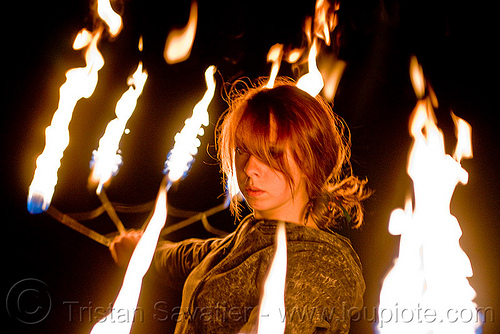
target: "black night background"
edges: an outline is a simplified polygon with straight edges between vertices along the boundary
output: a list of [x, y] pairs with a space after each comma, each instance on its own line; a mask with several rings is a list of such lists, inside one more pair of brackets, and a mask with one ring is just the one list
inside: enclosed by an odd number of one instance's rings
[[[387, 225], [391, 210], [402, 207], [412, 183], [406, 173], [406, 162], [411, 140], [408, 131], [408, 120], [416, 101], [408, 73], [410, 56], [416, 54], [440, 101], [436, 113], [439, 127], [444, 131], [448, 154], [456, 142], [450, 110], [471, 124], [474, 158], [461, 161], [469, 175], [469, 184], [456, 186], [450, 212], [458, 218], [463, 232], [460, 244], [471, 260], [474, 276], [468, 280], [477, 293], [476, 304], [489, 311], [482, 333], [497, 333], [500, 310], [499, 268], [500, 202], [498, 108], [493, 99], [498, 90], [497, 51], [498, 31], [492, 3], [485, 1], [462, 2], [446, 1], [361, 0], [340, 2], [338, 31], [339, 57], [348, 62], [334, 101], [334, 110], [345, 119], [351, 130], [353, 167], [356, 174], [367, 177], [374, 194], [366, 204], [367, 219], [364, 228], [348, 233], [362, 261], [367, 287], [364, 312], [352, 325], [352, 333], [374, 333], [380, 284], [397, 254], [399, 238], [388, 234]], [[189, 176], [169, 192], [169, 204], [184, 210], [203, 211], [222, 203], [223, 188], [214, 150], [214, 125], [225, 108], [224, 91], [230, 83], [241, 77], [255, 78], [269, 75], [271, 65], [266, 62], [267, 51], [275, 43], [296, 47], [306, 46], [303, 26], [305, 17], [314, 15], [314, 1], [200, 1], [197, 32], [190, 58], [182, 63], [168, 65], [162, 57], [167, 32], [187, 24], [190, 1], [148, 1], [125, 0], [117, 7], [123, 16], [124, 29], [115, 39], [106, 37], [98, 44], [106, 63], [99, 73], [99, 82], [92, 97], [78, 102], [69, 128], [71, 139], [63, 158], [52, 204], [64, 213], [91, 211], [100, 205], [98, 198], [87, 187], [90, 160], [107, 123], [114, 118], [114, 108], [139, 60], [143, 61], [149, 77], [136, 109], [128, 123], [130, 134], [124, 135], [120, 143], [124, 164], [106, 192], [113, 202], [137, 204], [154, 200], [160, 183], [165, 158], [173, 143], [173, 138], [205, 91], [204, 72], [209, 65], [217, 65], [217, 90], [209, 109], [211, 125], [206, 128], [199, 153]], [[27, 212], [26, 200], [37, 157], [45, 147], [44, 130], [50, 123], [67, 70], [84, 65], [82, 53], [71, 48], [75, 35], [84, 27], [92, 30], [94, 17], [87, 0], [72, 1], [35, 1], [4, 4], [2, 28], [2, 175], [2, 200], [3, 253], [2, 313], [5, 333], [87, 333], [114, 299], [120, 286], [124, 271], [115, 265], [107, 248], [73, 231], [45, 214], [32, 215]], [[176, 325], [171, 316], [179, 302], [179, 294], [148, 273], [145, 279], [139, 306], [144, 311], [133, 327], [132, 333], [170, 333]], [[51, 298], [47, 317], [36, 324], [27, 324], [17, 319], [8, 296], [17, 283], [26, 279], [43, 291], [36, 298]], [[169, 235], [172, 240], [211, 236], [199, 223]], [[225, 212], [209, 218], [211, 224], [226, 231], [235, 229], [233, 218]], [[104, 214], [98, 219], [83, 223], [102, 233], [111, 233], [116, 229]], [[123, 214], [126, 228], [139, 228], [147, 214]], [[298, 78], [290, 64], [283, 62], [279, 74]], [[144, 51], [140, 53], [136, 47], [141, 35], [144, 41]]]

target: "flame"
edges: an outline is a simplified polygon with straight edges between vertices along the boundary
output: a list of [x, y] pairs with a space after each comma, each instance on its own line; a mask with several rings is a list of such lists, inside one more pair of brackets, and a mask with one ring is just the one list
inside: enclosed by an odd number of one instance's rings
[[129, 89], [125, 92], [117, 103], [115, 110], [116, 118], [110, 121], [107, 126], [104, 134], [99, 141], [99, 146], [97, 150], [93, 152], [93, 166], [90, 178], [90, 183], [98, 183], [97, 190], [97, 195], [101, 192], [103, 185], [110, 180], [111, 177], [117, 173], [122, 161], [121, 157], [118, 153], [120, 139], [125, 130], [126, 124], [128, 120], [131, 116], [136, 106], [138, 97], [140, 96], [148, 76], [146, 71], [143, 71], [142, 62], [139, 62], [137, 69], [133, 75], [128, 80]]
[[45, 148], [36, 161], [36, 168], [32, 182], [29, 189], [28, 202], [28, 211], [32, 213], [40, 213], [44, 211], [49, 207], [57, 180], [57, 172], [60, 166], [62, 157], [65, 150], [69, 143], [69, 131], [68, 129], [76, 103], [82, 98], [89, 98], [92, 94], [97, 84], [98, 78], [98, 71], [104, 66], [104, 60], [96, 45], [101, 37], [102, 29], [98, 29], [92, 36], [88, 42], [81, 42], [90, 36], [85, 31], [80, 32], [75, 40], [76, 47], [86, 44], [87, 48], [85, 56], [86, 67], [70, 69], [66, 74], [66, 81], [60, 88], [60, 97], [58, 108], [54, 113], [51, 123], [45, 130], [46, 141]]
[[287, 258], [286, 232], [284, 223], [279, 221], [276, 237], [276, 251], [270, 267], [268, 275], [264, 284], [263, 294], [260, 305], [258, 323], [258, 334], [271, 334], [284, 333], [286, 321], [285, 314], [285, 286], [286, 280]]
[[325, 44], [329, 46], [331, 42], [330, 37], [330, 32], [334, 29], [337, 24], [337, 17], [335, 11], [339, 9], [339, 4], [334, 2], [333, 11], [330, 11], [330, 4], [328, 0], [317, 0], [315, 5], [315, 9], [314, 26], [315, 26], [314, 33], [315, 36], [325, 41]]
[[[134, 319], [129, 315], [125, 319], [119, 316], [124, 314], [131, 315], [135, 313], [141, 290], [143, 278], [150, 266], [161, 231], [165, 223], [167, 216], [167, 190], [165, 185], [166, 181], [165, 178], [160, 188], [156, 201], [154, 212], [141, 238], [134, 251], [127, 268], [121, 288], [110, 313], [104, 318], [95, 324], [91, 332], [92, 334], [105, 333], [129, 333]], [[120, 318], [120, 322], [115, 320]]]
[[138, 42], [138, 50], [142, 52], [143, 50], [143, 36], [141, 35]]
[[174, 182], [178, 180], [188, 171], [193, 160], [201, 143], [197, 136], [204, 133], [202, 126], [207, 126], [209, 123], [208, 107], [214, 95], [216, 85], [214, 77], [216, 68], [213, 65], [208, 67], [205, 73], [205, 78], [207, 89], [202, 99], [194, 106], [192, 117], [187, 119], [181, 132], [177, 133], [174, 138], [175, 143], [167, 158], [165, 172], [168, 176], [169, 182]]
[[[445, 153], [443, 133], [437, 126], [432, 108], [431, 97], [424, 97], [425, 83], [420, 65], [412, 60], [411, 75], [416, 94], [420, 97], [412, 115], [410, 123], [410, 132], [413, 138], [413, 144], [409, 155], [407, 171], [413, 181], [415, 203], [408, 199], [404, 210], [398, 208], [392, 212], [389, 223], [389, 233], [396, 235], [401, 235], [398, 259], [384, 280], [380, 295], [379, 316], [378, 329], [380, 333], [473, 333], [481, 323], [473, 300], [475, 293], [467, 278], [473, 274], [469, 259], [458, 243], [462, 233], [458, 221], [450, 212], [450, 202], [457, 183], [467, 184], [468, 174], [460, 165], [459, 158], [455, 159]], [[465, 121], [456, 119], [457, 130], [463, 138], [459, 138], [460, 145], [467, 148], [463, 151], [457, 146], [457, 150], [471, 157], [470, 128]], [[469, 321], [456, 320], [464, 312], [471, 315]]]
[[[330, 34], [335, 28], [338, 22], [336, 11], [339, 11], [339, 4], [334, 2], [332, 8], [328, 0], [317, 0], [315, 6], [315, 13], [314, 18], [307, 17], [304, 23], [304, 31], [310, 46], [308, 58], [308, 73], [299, 78], [296, 86], [313, 96], [319, 95], [325, 85], [324, 95], [329, 100], [333, 100], [337, 87], [346, 65], [343, 61], [336, 60], [325, 75], [326, 81], [326, 87], [322, 74], [317, 66], [316, 61], [319, 51], [318, 40], [323, 40], [328, 47], [331, 43]], [[291, 63], [295, 62], [295, 58], [290, 58], [292, 54], [290, 54], [288, 60]]]
[[418, 99], [422, 99], [424, 97], [426, 84], [423, 72], [423, 70], [416, 57], [412, 55], [410, 62], [410, 78], [416, 95]]
[[198, 10], [197, 1], [192, 1], [189, 18], [187, 25], [181, 29], [172, 30], [167, 37], [164, 52], [164, 57], [167, 63], [172, 64], [184, 61], [189, 57], [195, 37], [198, 17]]
[[308, 93], [312, 96], [318, 95], [322, 89], [324, 85], [323, 79], [321, 74], [317, 67], [316, 62], [316, 58], [318, 53], [317, 46], [317, 39], [315, 38], [312, 43], [311, 47], [309, 51], [308, 60], [308, 64], [309, 72], [301, 77], [297, 82], [297, 87]]
[[87, 46], [92, 40], [93, 36], [91, 32], [84, 28], [77, 35], [72, 46], [74, 50], [78, 50], [82, 49]]
[[286, 57], [286, 61], [291, 64], [295, 63], [299, 60], [303, 53], [304, 49], [300, 48], [296, 48], [289, 51]]
[[[324, 73], [325, 79], [325, 85], [323, 91], [324, 96], [328, 101], [332, 101], [334, 99], [337, 89], [346, 66], [346, 62], [340, 60], [336, 60], [331, 67], [329, 71], [325, 75]], [[325, 71], [322, 72], [325, 73]]]
[[113, 10], [109, 0], [97, 0], [97, 12], [100, 18], [108, 25], [109, 32], [113, 38], [118, 35], [122, 28], [122, 19], [120, 15], [119, 15]]
[[455, 124], [457, 141], [456, 148], [453, 157], [456, 161], [460, 162], [462, 158], [470, 158], [473, 156], [472, 149], [471, 133], [472, 129], [470, 125], [464, 120], [458, 117], [452, 113], [452, 117]]
[[267, 88], [272, 88], [274, 87], [274, 83], [278, 73], [280, 66], [283, 53], [283, 44], [277, 44], [273, 45], [270, 49], [267, 56], [267, 61], [272, 63], [271, 73], [269, 79], [268, 83], [266, 85]]

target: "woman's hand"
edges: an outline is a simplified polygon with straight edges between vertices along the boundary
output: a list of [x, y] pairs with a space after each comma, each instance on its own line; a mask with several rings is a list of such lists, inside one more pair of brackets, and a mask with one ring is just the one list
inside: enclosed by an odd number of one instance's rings
[[136, 230], [130, 230], [126, 232], [115, 237], [112, 241], [109, 247], [110, 252], [113, 259], [119, 267], [126, 267], [137, 244], [142, 236], [143, 232]]

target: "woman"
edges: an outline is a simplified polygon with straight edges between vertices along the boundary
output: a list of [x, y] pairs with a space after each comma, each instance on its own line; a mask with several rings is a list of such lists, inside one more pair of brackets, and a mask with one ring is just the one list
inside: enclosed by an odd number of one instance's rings
[[[218, 151], [226, 184], [232, 196], [231, 209], [238, 218], [240, 211], [237, 193], [241, 193], [252, 211], [251, 215], [242, 220], [235, 232], [223, 239], [216, 238], [205, 240], [191, 239], [178, 243], [160, 242], [155, 255], [155, 265], [159, 272], [170, 285], [183, 285], [182, 301], [175, 333], [247, 333], [255, 331], [258, 320], [258, 311], [264, 282], [275, 248], [275, 235], [278, 222], [284, 220], [287, 234], [287, 268], [285, 293], [286, 333], [348, 333], [352, 310], [360, 308], [365, 287], [359, 259], [348, 240], [335, 232], [345, 227], [358, 227], [364, 222], [361, 203], [369, 194], [364, 181], [352, 175], [350, 164], [350, 141], [345, 126], [326, 103], [303, 92], [290, 82], [281, 81], [272, 90], [263, 86], [249, 89], [232, 100], [230, 107], [218, 126]], [[128, 241], [118, 240], [110, 247], [115, 259], [119, 258], [125, 244], [134, 238], [132, 233]]]

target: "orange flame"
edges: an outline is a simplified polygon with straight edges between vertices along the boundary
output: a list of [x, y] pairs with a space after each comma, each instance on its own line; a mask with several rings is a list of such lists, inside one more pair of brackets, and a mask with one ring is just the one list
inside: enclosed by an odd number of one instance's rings
[[75, 44], [76, 48], [87, 45], [87, 49], [85, 55], [86, 67], [70, 69], [66, 74], [66, 81], [60, 88], [60, 97], [58, 108], [54, 113], [51, 123], [45, 130], [46, 142], [45, 148], [36, 161], [36, 168], [32, 182], [29, 189], [28, 202], [28, 210], [32, 213], [39, 213], [46, 210], [50, 204], [57, 181], [57, 172], [60, 166], [62, 157], [65, 150], [69, 143], [69, 131], [68, 129], [76, 103], [82, 98], [89, 98], [92, 94], [98, 82], [98, 71], [104, 66], [104, 60], [96, 45], [101, 37], [102, 29], [98, 29], [93, 35], [82, 30], [75, 40]]
[[172, 30], [167, 37], [164, 52], [164, 57], [167, 63], [172, 64], [184, 61], [189, 58], [196, 32], [198, 16], [198, 10], [197, 1], [192, 1], [188, 23], [184, 28]]
[[334, 29], [337, 24], [337, 17], [334, 11], [339, 9], [339, 3], [334, 3], [333, 11], [330, 10], [330, 4], [328, 0], [317, 0], [315, 5], [315, 9], [314, 26], [315, 26], [314, 33], [315, 36], [325, 41], [325, 44], [329, 46], [331, 44], [330, 33]]
[[336, 60], [330, 68], [329, 71], [323, 71], [325, 79], [325, 85], [323, 91], [324, 96], [328, 101], [332, 101], [334, 98], [339, 84], [346, 66], [346, 62], [340, 60]]
[[171, 150], [167, 161], [168, 175], [168, 179], [172, 182], [179, 180], [189, 168], [190, 164], [200, 145], [200, 141], [196, 136], [204, 134], [202, 126], [208, 126], [209, 120], [208, 107], [214, 95], [216, 85], [214, 77], [216, 68], [213, 65], [208, 67], [205, 73], [205, 78], [207, 89], [202, 99], [194, 106], [192, 117], [187, 119], [181, 132], [177, 133], [174, 138], [175, 142], [173, 149]]
[[272, 63], [271, 73], [269, 79], [268, 83], [266, 85], [267, 88], [272, 88], [274, 87], [274, 83], [278, 73], [280, 66], [283, 53], [283, 44], [277, 44], [273, 45], [270, 49], [267, 56], [267, 61]]
[[90, 183], [98, 183], [96, 193], [100, 193], [104, 184], [110, 180], [112, 176], [116, 174], [121, 163], [122, 159], [118, 152], [120, 139], [125, 130], [126, 124], [128, 120], [131, 116], [136, 106], [138, 97], [140, 96], [148, 76], [146, 71], [142, 70], [142, 62], [140, 62], [134, 74], [130, 77], [128, 82], [129, 88], [122, 96], [116, 105], [115, 113], [117, 117], [109, 122], [104, 133], [99, 142], [98, 150], [93, 152], [93, 166], [90, 178]]
[[452, 113], [452, 117], [455, 124], [457, 141], [456, 148], [453, 157], [456, 161], [460, 162], [462, 158], [470, 158], [473, 156], [472, 149], [471, 133], [472, 129], [470, 125], [465, 121]]
[[[315, 6], [315, 12], [314, 19], [307, 17], [304, 23], [304, 29], [308, 42], [311, 44], [308, 57], [308, 73], [299, 78], [296, 86], [313, 96], [318, 95], [325, 85], [324, 95], [329, 100], [333, 100], [337, 87], [345, 67], [345, 63], [337, 60], [330, 70], [329, 73], [325, 75], [326, 79], [326, 87], [322, 74], [317, 66], [316, 61], [319, 51], [318, 40], [323, 40], [328, 47], [331, 43], [330, 34], [335, 28], [337, 24], [337, 17], [336, 12], [339, 8], [339, 4], [335, 2], [332, 9], [328, 0], [317, 0]], [[289, 60], [292, 64], [294, 61]]]
[[287, 258], [286, 232], [284, 222], [279, 222], [276, 235], [276, 251], [270, 267], [268, 275], [264, 284], [263, 294], [260, 305], [258, 323], [258, 334], [273, 334], [284, 333], [286, 321], [285, 314], [285, 286], [286, 280]]
[[[450, 212], [450, 203], [454, 189], [459, 182], [467, 184], [468, 174], [455, 159], [445, 153], [443, 134], [436, 124], [431, 101], [432, 97], [424, 97], [425, 85], [422, 69], [415, 58], [411, 64], [411, 76], [415, 92], [420, 99], [415, 107], [410, 123], [410, 132], [413, 138], [413, 142], [408, 161], [408, 173], [413, 181], [415, 203], [408, 199], [404, 210], [398, 208], [392, 212], [389, 223], [389, 233], [396, 235], [401, 235], [399, 253], [394, 265], [384, 280], [380, 295], [378, 331], [384, 333], [473, 333], [481, 323], [473, 300], [475, 293], [467, 279], [473, 275], [469, 259], [458, 243], [462, 233], [458, 221]], [[462, 127], [468, 130], [456, 130], [468, 138], [458, 140], [470, 148], [470, 126], [460, 119], [457, 123], [457, 129]], [[461, 321], [450, 317], [450, 311], [453, 317], [465, 313], [472, 315], [468, 321]], [[467, 148], [466, 153], [472, 153]]]
[[297, 62], [302, 55], [304, 51], [304, 49], [300, 48], [296, 48], [289, 51], [288, 51], [287, 55], [285, 59], [287, 62], [292, 64]]
[[[111, 333], [129, 333], [134, 320], [132, 316], [124, 318], [119, 316], [124, 314], [131, 315], [135, 314], [144, 276], [150, 267], [159, 237], [167, 217], [167, 200], [166, 179], [164, 179], [160, 188], [156, 201], [154, 212], [141, 238], [134, 251], [129, 263], [121, 288], [110, 313], [104, 318], [95, 324], [91, 332], [93, 334], [104, 333], [108, 334]], [[118, 321], [113, 319], [121, 319]]]

